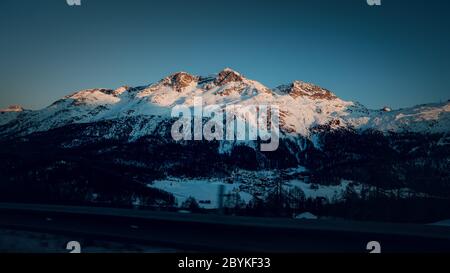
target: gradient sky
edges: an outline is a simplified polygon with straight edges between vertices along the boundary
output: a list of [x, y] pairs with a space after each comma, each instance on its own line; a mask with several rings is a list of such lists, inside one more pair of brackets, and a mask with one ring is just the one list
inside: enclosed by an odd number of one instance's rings
[[27, 108], [38, 109], [46, 106], [61, 97], [78, 90], [97, 87], [114, 88], [124, 85], [136, 86], [152, 83], [176, 71], [186, 71], [194, 74], [205, 75], [218, 72], [225, 67], [230, 67], [270, 87], [297, 80], [312, 82], [331, 90], [344, 99], [358, 101], [372, 108], [379, 108], [386, 105], [396, 108], [431, 102], [447, 101], [450, 96], [450, 2], [445, 0], [382, 0], [382, 7], [369, 7], [364, 0], [294, 0], [290, 1], [236, 0], [182, 0], [82, 0], [82, 7], [69, 7], [64, 0], [0, 0], [0, 108], [13, 104], [21, 104]]

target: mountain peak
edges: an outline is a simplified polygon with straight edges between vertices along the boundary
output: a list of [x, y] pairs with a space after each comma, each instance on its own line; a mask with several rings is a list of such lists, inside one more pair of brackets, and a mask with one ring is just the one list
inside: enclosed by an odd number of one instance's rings
[[118, 88], [113, 91], [113, 95], [117, 96], [123, 94], [123, 93], [128, 91], [129, 89], [130, 91], [130, 87], [126, 85], [125, 85], [123, 86], [122, 86]]
[[178, 72], [171, 75], [162, 81], [165, 86], [169, 86], [173, 88], [178, 92], [182, 92], [184, 88], [188, 87], [189, 86], [193, 83], [198, 81], [198, 77], [192, 75], [186, 72]]
[[22, 112], [26, 110], [21, 106], [19, 105], [11, 105], [9, 106], [8, 107], [4, 109], [0, 109], [0, 112]]
[[244, 78], [240, 73], [230, 68], [224, 68], [217, 76], [215, 82], [216, 85], [221, 86], [231, 82], [242, 82]]
[[240, 73], [233, 69], [229, 67], [224, 68], [221, 72], [230, 72], [235, 74], [240, 75]]
[[289, 85], [284, 85], [277, 88], [279, 90], [285, 93], [287, 93], [294, 98], [301, 97], [307, 97], [313, 99], [319, 99], [332, 100], [338, 97], [330, 91], [314, 84], [301, 81], [295, 81]]

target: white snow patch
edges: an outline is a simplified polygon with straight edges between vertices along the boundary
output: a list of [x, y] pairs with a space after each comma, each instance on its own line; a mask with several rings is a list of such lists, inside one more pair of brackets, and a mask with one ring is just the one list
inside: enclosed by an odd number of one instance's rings
[[[328, 199], [328, 201], [333, 201], [333, 199], [341, 199], [343, 194], [348, 186], [352, 183], [351, 181], [343, 180], [340, 185], [329, 185], [329, 186], [314, 184], [309, 184], [303, 181], [297, 180], [292, 180], [288, 182], [289, 186], [293, 187], [297, 187], [301, 189], [305, 194], [306, 198], [316, 198], [320, 197]], [[361, 185], [356, 185], [358, 186], [354, 186], [355, 192], [359, 194], [361, 190]]]
[[[218, 196], [219, 186], [223, 185], [225, 188], [224, 194], [233, 193], [239, 193], [239, 194], [243, 202], [248, 203], [253, 197], [249, 193], [241, 192], [239, 188], [240, 184], [229, 184], [223, 183], [218, 180], [199, 179], [191, 180], [186, 179], [168, 178], [170, 179], [154, 181], [152, 184], [148, 184], [148, 187], [159, 189], [170, 193], [175, 196], [178, 206], [181, 206], [183, 202], [190, 197], [195, 198], [201, 208], [210, 209], [218, 208]], [[203, 203], [200, 201], [208, 201], [208, 203]]]
[[302, 219], [315, 220], [319, 218], [315, 215], [309, 212], [306, 212], [299, 214], [295, 216], [295, 219]]

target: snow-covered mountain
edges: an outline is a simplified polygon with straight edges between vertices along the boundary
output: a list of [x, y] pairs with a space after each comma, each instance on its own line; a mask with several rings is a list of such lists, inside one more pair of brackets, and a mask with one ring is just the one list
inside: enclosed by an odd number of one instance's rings
[[[150, 85], [138, 87], [125, 86], [115, 89], [92, 89], [80, 91], [62, 98], [44, 109], [31, 111], [16, 106], [0, 111], [0, 181], [0, 199], [9, 202], [56, 202], [65, 203], [168, 206], [189, 200], [192, 196], [203, 202], [204, 207], [215, 207], [216, 186], [225, 184], [233, 208], [242, 201], [250, 202], [256, 212], [263, 205], [262, 211], [280, 207], [278, 203], [280, 191], [289, 199], [315, 198], [303, 204], [317, 210], [317, 204], [330, 204], [349, 199], [373, 200], [371, 196], [395, 199], [400, 198], [427, 197], [450, 198], [450, 102], [423, 105], [397, 110], [388, 109], [372, 110], [357, 102], [343, 100], [330, 91], [313, 84], [297, 81], [274, 88], [269, 88], [230, 69], [226, 69], [212, 76], [195, 76], [185, 72], [176, 73]], [[175, 141], [171, 136], [171, 128], [175, 121], [171, 114], [173, 107], [184, 105], [193, 108], [196, 97], [201, 98], [204, 105], [217, 105], [228, 112], [233, 105], [277, 105], [280, 111], [281, 140], [276, 151], [266, 152], [259, 149], [260, 141]], [[369, 210], [369, 219], [373, 211], [383, 210], [385, 198]], [[346, 214], [350, 210], [337, 204], [337, 212]], [[433, 205], [435, 209], [449, 207], [439, 202]], [[439, 213], [448, 218], [448, 210]], [[354, 203], [355, 210], [359, 211], [359, 203]]]
[[28, 111], [19, 105], [12, 105], [5, 109], [0, 109], [0, 126], [10, 122], [17, 119], [18, 116], [22, 113]]
[[[92, 89], [80, 91], [62, 98], [44, 109], [33, 111], [25, 111], [17, 105], [0, 111], [0, 137], [24, 136], [36, 132], [41, 132], [71, 124], [91, 123], [100, 121], [135, 118], [160, 122], [170, 117], [171, 109], [178, 105], [193, 106], [194, 97], [201, 97], [205, 105], [219, 105], [224, 106], [236, 104], [243, 105], [277, 105], [280, 110], [280, 122], [283, 135], [311, 137], [318, 128], [336, 129], [341, 128], [349, 128], [359, 130], [371, 129], [383, 132], [400, 132], [441, 133], [450, 131], [450, 102], [422, 105], [410, 108], [390, 111], [391, 109], [371, 110], [356, 102], [342, 100], [330, 91], [312, 84], [298, 81], [271, 89], [256, 81], [248, 79], [236, 71], [227, 68], [215, 75], [207, 76], [195, 76], [185, 72], [179, 72], [169, 76], [156, 83], [141, 87], [121, 87], [115, 90], [107, 89]], [[135, 140], [142, 136], [153, 133], [158, 124], [145, 124], [135, 124], [129, 140]]]

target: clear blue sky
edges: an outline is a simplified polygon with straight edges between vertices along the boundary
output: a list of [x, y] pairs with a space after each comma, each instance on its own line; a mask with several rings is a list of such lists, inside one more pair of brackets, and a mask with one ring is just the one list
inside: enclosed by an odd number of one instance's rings
[[450, 4], [444, 0], [382, 0], [382, 7], [369, 7], [364, 0], [294, 0], [290, 1], [240, 0], [215, 1], [187, 0], [82, 0], [82, 7], [69, 7], [64, 0], [0, 0], [0, 108], [12, 104], [18, 104], [34, 109], [44, 107], [61, 97], [77, 90], [96, 87], [114, 88], [123, 85], [141, 85], [154, 82], [173, 72], [181, 70], [200, 75], [215, 73], [225, 67], [230, 67], [270, 87], [296, 80], [312, 82], [331, 90], [344, 99], [359, 101], [372, 108], [388, 105], [395, 108], [430, 102], [450, 100]]

